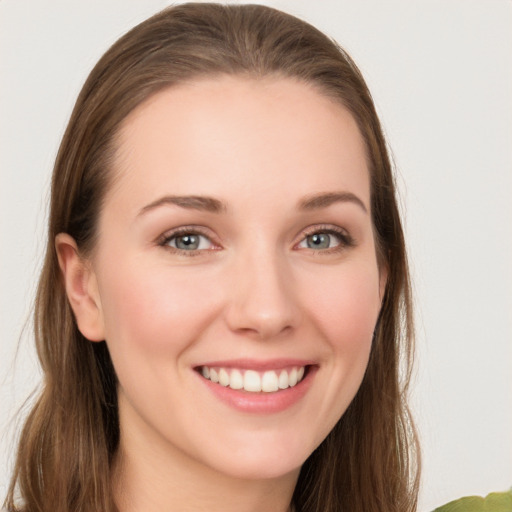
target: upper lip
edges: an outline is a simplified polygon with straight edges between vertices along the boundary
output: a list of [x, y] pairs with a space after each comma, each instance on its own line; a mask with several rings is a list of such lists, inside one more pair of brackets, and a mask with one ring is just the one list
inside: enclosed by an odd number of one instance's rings
[[200, 368], [204, 366], [211, 367], [233, 368], [260, 371], [280, 369], [290, 367], [298, 367], [314, 365], [315, 361], [295, 358], [279, 358], [262, 360], [243, 358], [238, 359], [220, 360], [202, 362], [194, 367], [196, 368]]

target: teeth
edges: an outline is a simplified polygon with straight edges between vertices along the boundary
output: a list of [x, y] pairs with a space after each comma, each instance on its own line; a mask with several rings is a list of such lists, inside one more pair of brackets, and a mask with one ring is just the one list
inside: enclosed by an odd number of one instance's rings
[[289, 386], [292, 387], [296, 385], [297, 381], [297, 369], [295, 368], [293, 368], [289, 375]]
[[233, 370], [231, 373], [229, 386], [233, 389], [237, 390], [239, 389], [243, 389], [244, 385], [244, 378], [242, 374], [239, 370]]
[[204, 366], [200, 368], [203, 377], [213, 382], [232, 389], [238, 390], [242, 389], [249, 392], [264, 392], [269, 393], [293, 387], [304, 378], [305, 367], [295, 367], [285, 370], [258, 372], [253, 370], [246, 370], [219, 368], [215, 368]]
[[217, 372], [215, 369], [211, 368], [209, 372], [210, 374], [209, 378], [212, 382], [216, 383], [219, 382], [219, 377]]
[[278, 385], [280, 389], [285, 389], [289, 387], [289, 380], [288, 373], [284, 370], [282, 370], [279, 376]]
[[259, 375], [256, 371], [247, 370], [244, 375], [244, 390], [252, 392], [261, 392], [261, 379]]
[[262, 379], [261, 387], [263, 392], [276, 392], [279, 388], [278, 383], [278, 379], [277, 375], [275, 371], [268, 371], [263, 374]]
[[223, 368], [222, 367], [219, 371], [219, 384], [226, 387], [229, 385], [230, 381], [229, 375], [225, 369]]

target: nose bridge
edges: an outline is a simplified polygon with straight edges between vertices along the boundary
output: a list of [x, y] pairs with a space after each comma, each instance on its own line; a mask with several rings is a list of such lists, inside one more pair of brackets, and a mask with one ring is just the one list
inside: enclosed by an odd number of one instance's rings
[[270, 338], [294, 327], [298, 324], [299, 316], [299, 308], [293, 290], [293, 277], [287, 256], [279, 251], [276, 246], [261, 239], [253, 242], [249, 249], [238, 254], [234, 263], [233, 287], [231, 291], [227, 318], [232, 330], [255, 333], [259, 338]]

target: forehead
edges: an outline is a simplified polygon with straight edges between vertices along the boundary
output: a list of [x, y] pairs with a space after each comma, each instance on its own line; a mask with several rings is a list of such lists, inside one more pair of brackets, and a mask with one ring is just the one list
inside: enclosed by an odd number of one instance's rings
[[116, 178], [112, 193], [137, 193], [132, 202], [150, 201], [156, 193], [224, 195], [231, 192], [238, 197], [251, 197], [256, 193], [288, 192], [296, 195], [335, 189], [352, 189], [369, 202], [369, 182], [364, 143], [354, 119], [346, 108], [307, 84], [284, 78], [254, 79], [228, 76], [212, 79], [205, 79], [165, 89], [149, 98], [126, 118], [118, 135], [114, 171]]

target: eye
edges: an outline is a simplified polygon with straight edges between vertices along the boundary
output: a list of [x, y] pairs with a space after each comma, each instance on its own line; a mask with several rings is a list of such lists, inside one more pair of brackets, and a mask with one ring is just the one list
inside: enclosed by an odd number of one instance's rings
[[336, 229], [331, 228], [327, 229], [320, 229], [316, 228], [316, 230], [306, 234], [306, 236], [299, 243], [297, 247], [301, 249], [311, 249], [317, 251], [341, 250], [354, 244], [352, 238], [346, 233]]
[[196, 251], [210, 250], [215, 248], [215, 245], [207, 235], [191, 230], [180, 230], [180, 231], [165, 235], [160, 242], [160, 245], [181, 252], [188, 252], [192, 253]]
[[340, 242], [336, 237], [329, 233], [317, 233], [307, 236], [298, 246], [303, 248], [306, 247], [312, 249], [328, 249], [337, 246]]
[[172, 237], [168, 242], [168, 246], [174, 247], [181, 250], [197, 250], [208, 249], [211, 244], [209, 240], [205, 236], [197, 234], [191, 233], [190, 234], [186, 234]]

